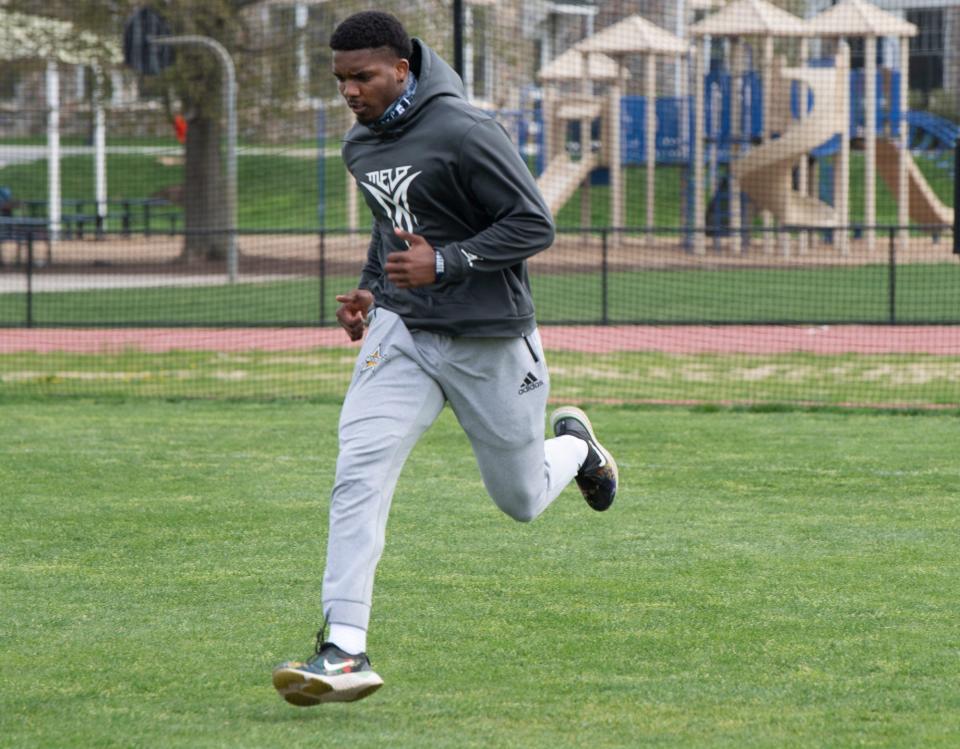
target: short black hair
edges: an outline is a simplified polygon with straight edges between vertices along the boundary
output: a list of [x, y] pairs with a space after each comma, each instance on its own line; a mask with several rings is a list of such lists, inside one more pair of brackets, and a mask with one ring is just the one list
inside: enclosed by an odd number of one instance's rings
[[362, 11], [349, 16], [336, 27], [330, 39], [329, 46], [333, 51], [346, 51], [390, 47], [401, 59], [411, 59], [413, 47], [409, 37], [401, 22], [393, 15], [379, 11]]

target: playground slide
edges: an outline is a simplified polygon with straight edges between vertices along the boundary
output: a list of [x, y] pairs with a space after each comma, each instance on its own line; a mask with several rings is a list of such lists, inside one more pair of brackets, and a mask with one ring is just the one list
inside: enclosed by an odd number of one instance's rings
[[792, 169], [800, 159], [843, 129], [843, 111], [837, 89], [836, 68], [783, 68], [783, 78], [799, 80], [807, 84], [813, 92], [814, 109], [801, 121], [787, 128], [780, 138], [755, 147], [733, 164], [733, 174], [739, 178], [741, 187], [761, 210], [770, 210], [781, 224], [829, 227], [837, 224], [836, 212], [833, 207], [813, 197], [804, 196], [792, 189]]
[[[909, 199], [909, 215], [914, 222], [924, 225], [946, 224], [953, 225], [954, 210], [942, 203], [926, 179], [910, 153], [905, 152], [909, 185], [908, 191]], [[897, 194], [899, 160], [902, 153], [896, 143], [888, 139], [877, 138], [877, 169], [881, 177], [893, 195]]]
[[549, 209], [555, 216], [574, 193], [579, 185], [585, 180], [596, 165], [597, 159], [596, 154], [589, 153], [577, 161], [572, 160], [568, 153], [562, 153], [554, 158], [538, 179], [538, 185]]

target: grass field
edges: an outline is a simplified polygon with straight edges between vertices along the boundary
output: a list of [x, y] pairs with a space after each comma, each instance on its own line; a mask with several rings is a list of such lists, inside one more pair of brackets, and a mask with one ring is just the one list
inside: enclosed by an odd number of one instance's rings
[[[317, 160], [293, 157], [248, 155], [238, 159], [238, 225], [241, 229], [290, 228], [308, 229], [318, 227], [317, 200]], [[181, 184], [183, 179], [183, 166], [155, 156], [112, 154], [107, 159], [110, 198], [118, 200], [149, 197], [161, 189]], [[17, 199], [47, 199], [47, 173], [45, 160], [0, 168], [0, 184], [11, 186]], [[93, 199], [93, 158], [84, 156], [72, 156], [62, 159], [62, 193], [65, 198]], [[326, 226], [342, 227], [347, 225], [345, 195], [346, 174], [341, 159], [326, 158], [327, 179], [325, 183], [328, 208]], [[108, 229], [120, 229], [120, 214], [116, 210], [108, 225]], [[166, 229], [166, 222], [157, 222], [155, 228]], [[368, 222], [368, 212], [361, 214], [361, 222]]]
[[[918, 355], [707, 354], [685, 355], [644, 351], [607, 354], [549, 351], [552, 397], [560, 401], [634, 403], [694, 403], [706, 406], [735, 405], [778, 407], [946, 409], [956, 414], [960, 408], [960, 356]], [[273, 352], [255, 351], [236, 352], [174, 351], [153, 354], [132, 350], [110, 354], [48, 353], [15, 353], [0, 355], [0, 398], [87, 397], [113, 400], [170, 399], [207, 399], [256, 400], [297, 398], [322, 403], [338, 402], [349, 381], [356, 351], [347, 348]]]
[[[238, 226], [242, 229], [311, 229], [319, 226], [317, 210], [318, 172], [316, 159], [288, 156], [244, 154], [241, 149], [238, 161]], [[150, 197], [155, 191], [182, 183], [182, 166], [166, 157], [110, 154], [107, 161], [110, 199]], [[663, 228], [683, 226], [682, 207], [681, 169], [676, 167], [657, 168], [655, 223]], [[18, 199], [47, 199], [47, 168], [45, 160], [0, 168], [0, 185], [10, 186]], [[325, 184], [326, 228], [340, 228], [347, 225], [345, 169], [339, 156], [325, 159]], [[65, 198], [92, 200], [94, 194], [93, 157], [71, 156], [62, 159], [62, 193]], [[625, 221], [628, 226], [645, 226], [645, 167], [626, 167], [625, 172]], [[863, 223], [863, 205], [864, 159], [860, 151], [851, 154], [851, 224]], [[953, 202], [953, 184], [951, 176], [931, 160], [920, 156], [915, 160], [934, 190], [948, 206]], [[596, 227], [610, 226], [608, 186], [594, 186], [590, 192], [592, 225]], [[897, 222], [896, 204], [885, 184], [880, 181], [877, 192], [877, 223], [891, 225]], [[579, 190], [557, 215], [557, 226], [575, 227], [581, 225]], [[369, 226], [368, 211], [361, 204], [360, 225]], [[109, 228], [120, 228], [116, 216]]]
[[301, 710], [284, 704], [270, 688], [270, 668], [281, 659], [307, 655], [318, 619], [326, 508], [335, 462], [337, 406], [333, 403], [2, 401], [0, 565], [0, 744], [11, 747], [539, 747], [956, 747], [960, 741], [956, 591], [960, 585], [960, 500], [955, 417], [817, 413], [749, 413], [593, 408], [590, 415], [621, 464], [623, 491], [608, 515], [590, 513], [573, 489], [530, 526], [511, 522], [486, 499], [468, 445], [448, 411], [413, 453], [397, 492], [376, 594], [370, 653], [387, 686], [365, 702]]
[[[856, 267], [705, 270], [643, 270], [608, 274], [606, 309], [603, 298], [603, 279], [600, 272], [538, 273], [531, 280], [540, 322], [591, 322], [610, 321], [685, 322], [700, 321], [725, 322], [792, 321], [816, 323], [846, 321], [888, 322], [891, 314], [888, 266], [880, 264]], [[355, 286], [356, 276], [327, 276], [322, 291], [319, 278], [207, 287], [166, 287], [36, 293], [33, 298], [33, 320], [38, 324], [169, 323], [214, 324], [243, 323], [307, 323], [333, 320], [336, 307], [335, 295]], [[960, 286], [960, 263], [902, 265], [897, 270], [897, 290], [894, 313], [898, 322], [957, 322], [960, 317], [955, 295]], [[22, 323], [26, 318], [26, 298], [24, 293], [0, 294], [0, 323]], [[321, 314], [321, 292], [325, 300]]]

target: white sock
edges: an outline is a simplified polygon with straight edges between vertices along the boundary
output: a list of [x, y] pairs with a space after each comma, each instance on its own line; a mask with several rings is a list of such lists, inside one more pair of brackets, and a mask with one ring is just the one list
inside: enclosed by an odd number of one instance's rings
[[578, 472], [588, 455], [588, 446], [585, 441], [572, 435], [562, 435], [562, 436], [547, 440], [544, 445], [549, 445], [549, 451], [553, 460], [551, 462], [558, 463], [572, 461], [576, 466], [574, 473]]
[[341, 624], [331, 624], [328, 640], [347, 653], [352, 655], [356, 655], [366, 651], [367, 644], [366, 642], [367, 634], [366, 630], [353, 626]]
[[588, 454], [588, 445], [583, 439], [570, 435], [564, 435], [545, 441], [545, 457], [551, 485], [550, 494], [557, 496], [567, 484], [575, 477]]

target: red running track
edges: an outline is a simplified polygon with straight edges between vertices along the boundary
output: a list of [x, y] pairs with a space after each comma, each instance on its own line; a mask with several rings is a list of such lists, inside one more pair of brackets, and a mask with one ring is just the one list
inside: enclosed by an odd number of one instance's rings
[[[841, 326], [545, 326], [540, 329], [545, 349], [599, 353], [630, 351], [654, 351], [673, 354], [730, 353], [751, 354], [774, 354], [796, 352], [819, 354], [929, 354], [960, 357], [960, 326]], [[204, 350], [230, 352], [254, 350], [275, 351], [352, 346], [343, 330], [331, 328], [155, 329], [18, 329], [0, 329], [0, 353], [32, 352], [114, 353], [130, 350], [161, 352], [173, 350]]]

